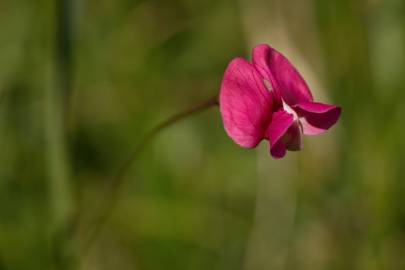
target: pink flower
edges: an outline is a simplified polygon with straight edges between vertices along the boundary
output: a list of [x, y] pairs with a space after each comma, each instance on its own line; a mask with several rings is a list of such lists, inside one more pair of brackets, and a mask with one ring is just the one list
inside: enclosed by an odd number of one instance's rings
[[314, 102], [312, 95], [305, 81], [291, 63], [280, 53], [267, 45], [259, 45], [253, 49], [253, 64], [242, 58], [234, 58], [226, 69], [220, 90], [220, 110], [226, 132], [235, 143], [245, 148], [254, 148], [264, 139], [269, 141], [271, 155], [275, 158], [282, 158], [287, 150], [294, 151], [300, 150], [302, 146], [302, 135], [317, 135], [323, 133], [336, 123], [341, 113], [341, 107]]

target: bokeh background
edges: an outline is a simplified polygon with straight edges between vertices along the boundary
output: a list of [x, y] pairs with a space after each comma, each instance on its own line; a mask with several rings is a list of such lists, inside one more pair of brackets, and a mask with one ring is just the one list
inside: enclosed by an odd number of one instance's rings
[[[0, 9], [0, 269], [176, 269], [261, 270], [296, 269], [367, 270], [405, 269], [405, 20], [405, 2], [401, 0], [137, 0], [1, 0]], [[307, 80], [317, 100], [342, 105], [343, 113], [340, 122], [324, 136], [305, 138], [303, 151], [289, 154], [282, 160], [272, 160], [264, 143], [254, 150], [239, 149], [225, 134], [217, 108], [212, 108], [166, 129], [147, 146], [128, 172], [117, 196], [116, 205], [111, 206], [115, 193], [108, 182], [145, 133], [162, 120], [217, 94], [224, 69], [234, 56], [250, 57], [250, 51], [257, 43], [270, 44], [289, 57]], [[99, 214], [111, 210], [111, 215], [101, 227]]]

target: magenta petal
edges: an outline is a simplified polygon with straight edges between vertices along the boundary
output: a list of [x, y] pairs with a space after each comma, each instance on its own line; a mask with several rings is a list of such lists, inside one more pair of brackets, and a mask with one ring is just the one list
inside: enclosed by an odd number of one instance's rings
[[285, 156], [286, 152], [286, 147], [283, 143], [279, 141], [279, 142], [274, 145], [274, 146], [270, 148], [270, 152], [273, 158], [278, 159], [283, 158]]
[[279, 93], [286, 103], [290, 105], [294, 105], [298, 103], [312, 101], [313, 99], [312, 95], [306, 83], [294, 66], [279, 52], [267, 45], [263, 44], [254, 48], [253, 53], [253, 62], [255, 66], [264, 78], [270, 81], [275, 91]]
[[[293, 125], [294, 121], [294, 117], [290, 114], [283, 110], [278, 111], [273, 113], [272, 117], [271, 122], [266, 132], [267, 137], [270, 143], [270, 151], [273, 157], [278, 158], [284, 156], [285, 152], [285, 142], [282, 142], [282, 138], [287, 132], [289, 128]], [[279, 145], [282, 144], [282, 146]]]
[[252, 52], [252, 61], [254, 65], [259, 72], [262, 76], [265, 79], [273, 84], [275, 83], [269, 67], [269, 61], [271, 57], [272, 48], [265, 44], [262, 44], [255, 47]]
[[302, 127], [301, 129], [300, 124], [298, 121], [294, 121], [294, 122], [290, 127], [287, 132], [286, 145], [287, 150], [292, 151], [296, 151], [301, 150], [302, 146]]
[[264, 85], [261, 77], [253, 65], [241, 58], [236, 58], [228, 65], [221, 85], [220, 98], [220, 110], [226, 132], [232, 138], [234, 142], [243, 147], [248, 148], [253, 148], [264, 138], [266, 129], [271, 118], [272, 102], [271, 95]]
[[341, 108], [337, 106], [313, 102], [304, 102], [296, 105], [293, 109], [298, 113], [303, 129], [304, 135], [316, 135], [320, 134], [324, 132], [334, 125], [338, 120], [340, 116], [341, 112]]

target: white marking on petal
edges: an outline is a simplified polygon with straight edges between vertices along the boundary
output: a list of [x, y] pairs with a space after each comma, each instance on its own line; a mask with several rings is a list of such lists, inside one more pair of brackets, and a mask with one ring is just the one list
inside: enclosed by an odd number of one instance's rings
[[263, 82], [265, 86], [269, 92], [272, 92], [273, 90], [271, 83], [267, 80], [264, 79]]
[[285, 111], [293, 115], [294, 119], [294, 120], [298, 120], [298, 116], [296, 112], [286, 103], [285, 104], [284, 100], [282, 100], [283, 108]]

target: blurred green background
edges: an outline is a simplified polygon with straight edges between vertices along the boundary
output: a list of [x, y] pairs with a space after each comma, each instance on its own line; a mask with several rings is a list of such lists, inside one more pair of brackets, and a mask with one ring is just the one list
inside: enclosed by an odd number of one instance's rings
[[[405, 119], [405, 2], [401, 0], [123, 0], [36, 0], [1, 0], [0, 8], [0, 269], [193, 269], [244, 269], [248, 270], [275, 269], [342, 269], [405, 269]], [[254, 150], [240, 149], [229, 139], [223, 129], [218, 109], [213, 108], [167, 129], [145, 148], [126, 176], [108, 222], [97, 231], [100, 213], [110, 209], [114, 194], [108, 181], [144, 134], [162, 120], [217, 94], [225, 66], [236, 56], [250, 57], [250, 51], [257, 43], [268, 43], [289, 57], [305, 77], [318, 101], [340, 104], [343, 109], [341, 120], [331, 131], [319, 137], [305, 137], [303, 152], [289, 153], [284, 160], [272, 160], [264, 143]], [[89, 231], [97, 232], [90, 242]]]

